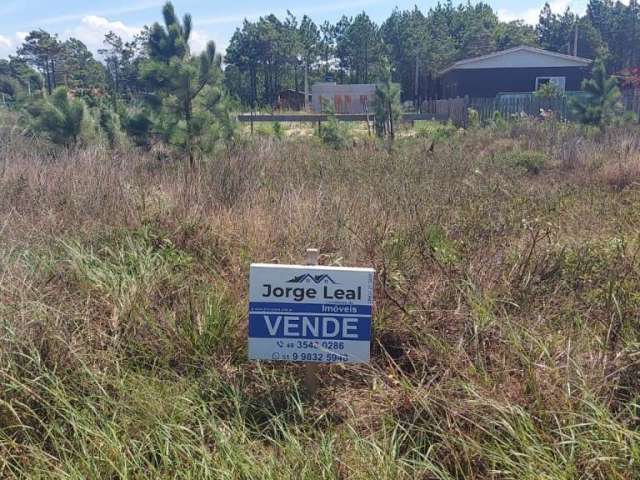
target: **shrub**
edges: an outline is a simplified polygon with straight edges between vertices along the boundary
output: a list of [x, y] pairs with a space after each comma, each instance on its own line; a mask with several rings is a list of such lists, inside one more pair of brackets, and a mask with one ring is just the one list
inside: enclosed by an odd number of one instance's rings
[[325, 101], [322, 105], [322, 111], [327, 114], [327, 121], [320, 125], [319, 132], [319, 137], [323, 143], [331, 146], [336, 149], [340, 149], [346, 147], [348, 141], [347, 128], [338, 121], [335, 115], [335, 109], [329, 102]]
[[491, 123], [491, 126], [498, 129], [502, 130], [507, 128], [508, 124], [507, 122], [500, 111], [494, 111]]
[[440, 141], [450, 139], [458, 132], [458, 128], [450, 122], [445, 124], [430, 121], [426, 122], [421, 122], [416, 125], [416, 136], [426, 138], [430, 138], [434, 141]]
[[50, 97], [34, 102], [26, 108], [30, 119], [30, 128], [34, 133], [45, 135], [55, 144], [68, 146], [77, 142], [82, 128], [85, 106], [81, 100], [70, 97], [65, 87], [60, 87], [53, 91]]
[[504, 151], [497, 154], [494, 158], [496, 164], [518, 169], [523, 169], [529, 174], [538, 175], [543, 169], [547, 162], [547, 157], [545, 153], [534, 150], [518, 150], [514, 151]]
[[99, 109], [98, 117], [100, 128], [104, 134], [111, 148], [115, 147], [120, 142], [120, 138], [122, 133], [118, 116], [111, 110], [103, 107]]
[[281, 140], [284, 136], [284, 128], [283, 128], [281, 123], [279, 122], [274, 122], [273, 125], [273, 133], [275, 137], [279, 140]]
[[557, 98], [562, 96], [563, 94], [562, 90], [557, 86], [551, 82], [540, 85], [534, 94], [535, 97], [541, 99], [552, 99]]
[[472, 128], [473, 129], [481, 127], [480, 123], [480, 119], [479, 112], [475, 109], [471, 108], [468, 108], [468, 128]]
[[323, 143], [331, 146], [336, 149], [346, 148], [348, 141], [348, 137], [346, 127], [340, 123], [334, 115], [329, 115], [327, 121], [320, 125], [319, 136]]
[[123, 126], [127, 134], [134, 142], [138, 146], [148, 146], [150, 138], [149, 137], [153, 123], [152, 121], [146, 113], [142, 111], [137, 111], [130, 113], [125, 113], [123, 121]]

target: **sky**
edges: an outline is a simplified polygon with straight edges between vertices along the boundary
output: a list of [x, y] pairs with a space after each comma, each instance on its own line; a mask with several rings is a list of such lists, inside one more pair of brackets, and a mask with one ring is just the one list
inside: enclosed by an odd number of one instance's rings
[[[0, 0], [0, 58], [4, 58], [13, 53], [29, 31], [40, 28], [59, 35], [62, 40], [73, 36], [82, 41], [95, 53], [100, 48], [105, 33], [113, 31], [125, 39], [130, 39], [145, 26], [161, 20], [162, 0]], [[273, 13], [282, 18], [288, 9], [299, 18], [304, 14], [308, 15], [318, 24], [328, 20], [335, 23], [342, 15], [353, 16], [364, 11], [378, 23], [384, 21], [394, 8], [411, 9], [416, 5], [424, 12], [436, 4], [437, 0], [418, 1], [412, 0], [327, 0], [309, 3], [291, 0], [172, 0], [177, 12], [181, 16], [187, 12], [193, 14], [194, 26], [191, 42], [192, 51], [199, 51], [212, 39], [220, 51], [224, 51], [235, 29], [240, 26], [244, 18], [254, 20], [263, 15]], [[504, 21], [521, 19], [534, 25], [545, 0], [486, 0]], [[576, 13], [584, 13], [586, 0], [549, 0], [553, 12], [563, 12], [568, 6]]]

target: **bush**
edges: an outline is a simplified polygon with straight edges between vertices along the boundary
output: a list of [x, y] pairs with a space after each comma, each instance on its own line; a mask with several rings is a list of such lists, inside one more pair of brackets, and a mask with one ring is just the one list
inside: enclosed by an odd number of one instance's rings
[[480, 127], [481, 126], [479, 113], [476, 109], [470, 108], [468, 108], [468, 128], [476, 129]]
[[331, 146], [336, 149], [346, 148], [348, 141], [348, 137], [346, 127], [340, 123], [334, 115], [329, 115], [327, 121], [320, 125], [319, 136], [323, 143]]
[[149, 137], [153, 123], [152, 121], [146, 113], [141, 111], [130, 112], [126, 112], [122, 124], [127, 134], [134, 142], [138, 146], [149, 146]]
[[281, 140], [284, 136], [284, 128], [283, 128], [281, 123], [279, 122], [274, 122], [273, 125], [273, 133], [275, 137], [279, 140]]
[[563, 91], [559, 87], [554, 84], [549, 82], [541, 85], [539, 87], [534, 93], [534, 97], [541, 99], [552, 99], [560, 97], [563, 95]]
[[348, 142], [347, 127], [338, 121], [335, 115], [335, 109], [328, 101], [324, 101], [322, 105], [322, 112], [327, 114], [327, 121], [320, 125], [319, 134], [322, 143], [329, 145], [336, 149], [340, 149], [346, 147]]
[[118, 116], [108, 108], [103, 107], [99, 109], [99, 124], [101, 130], [104, 134], [110, 147], [113, 148], [121, 142], [122, 132]]
[[518, 151], [504, 154], [506, 163], [515, 167], [525, 169], [527, 173], [535, 175], [539, 174], [542, 170], [547, 162], [547, 157], [543, 152], [535, 151]]
[[437, 122], [428, 121], [426, 122], [421, 122], [416, 124], [416, 136], [426, 138], [430, 138], [434, 141], [440, 141], [450, 139], [458, 132], [458, 128], [451, 123], [444, 124]]
[[42, 134], [48, 137], [53, 143], [66, 146], [77, 143], [82, 128], [85, 106], [81, 100], [70, 97], [65, 87], [60, 87], [53, 91], [50, 97], [34, 102], [26, 108], [29, 116], [30, 129], [36, 134]]

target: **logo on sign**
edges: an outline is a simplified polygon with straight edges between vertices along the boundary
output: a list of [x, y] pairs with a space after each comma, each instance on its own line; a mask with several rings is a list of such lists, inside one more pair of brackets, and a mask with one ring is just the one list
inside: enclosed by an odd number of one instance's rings
[[301, 275], [297, 276], [287, 281], [287, 283], [308, 283], [323, 284], [323, 283], [338, 284], [330, 276], [326, 274], [316, 275], [315, 276], [308, 273]]

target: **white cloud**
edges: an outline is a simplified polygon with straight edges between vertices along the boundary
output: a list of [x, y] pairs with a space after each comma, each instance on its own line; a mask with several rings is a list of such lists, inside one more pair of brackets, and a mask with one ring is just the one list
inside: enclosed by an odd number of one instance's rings
[[74, 37], [81, 41], [86, 45], [88, 49], [94, 52], [103, 47], [104, 35], [111, 31], [120, 36], [123, 40], [128, 41], [141, 31], [141, 27], [131, 26], [127, 25], [120, 21], [111, 21], [104, 17], [93, 15], [87, 15], [81, 19], [80, 24], [74, 28], [66, 31], [63, 37]]
[[189, 43], [190, 47], [191, 53], [198, 54], [204, 50], [209, 39], [206, 33], [202, 31], [195, 30], [191, 32]]
[[10, 39], [4, 36], [0, 35], [0, 48], [10, 48], [12, 45], [12, 43]]
[[[136, 34], [141, 33], [142, 27], [129, 25], [126, 24], [121, 21], [112, 21], [104, 17], [89, 15], [82, 18], [78, 26], [66, 31], [63, 38], [73, 37], [83, 42], [87, 48], [95, 53], [98, 49], [103, 48], [103, 42], [105, 34], [112, 31], [126, 41], [132, 40]], [[197, 54], [204, 50], [208, 41], [211, 39], [206, 31], [199, 30], [195, 30], [191, 32], [190, 45], [192, 53]]]
[[26, 32], [18, 32], [12, 37], [8, 37], [0, 34], [0, 58], [6, 58], [10, 55], [14, 55], [16, 52], [16, 50], [23, 41], [27, 34]]
[[0, 58], [6, 58], [13, 50], [13, 44], [11, 40], [7, 37], [0, 35]]
[[[499, 18], [504, 21], [524, 20], [525, 23], [533, 25], [538, 23], [540, 13], [544, 6], [544, 2], [538, 7], [530, 8], [523, 10], [497, 9], [497, 13]], [[576, 13], [584, 14], [584, 4], [581, 2], [576, 2], [569, 0], [556, 0], [549, 2], [551, 9], [554, 13], [563, 13], [569, 6]]]

